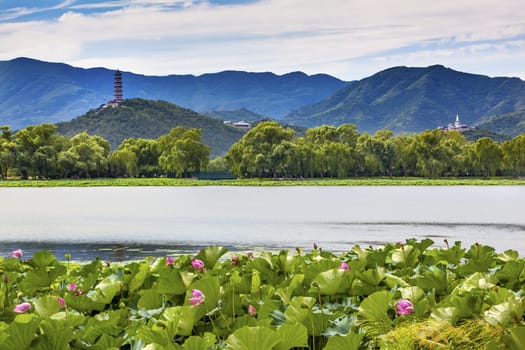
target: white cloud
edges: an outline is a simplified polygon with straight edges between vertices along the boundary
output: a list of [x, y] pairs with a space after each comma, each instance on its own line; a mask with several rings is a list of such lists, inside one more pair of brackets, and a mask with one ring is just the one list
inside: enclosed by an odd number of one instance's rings
[[[525, 8], [520, 0], [510, 0], [498, 3], [491, 0], [474, 0], [427, 2], [423, 6], [420, 0], [391, 1], [387, 0], [326, 0], [322, 2], [310, 0], [269, 0], [240, 5], [216, 6], [205, 2], [154, 0], [129, 0], [92, 4], [100, 9], [107, 7], [108, 11], [89, 14], [77, 12], [88, 5], [73, 5], [57, 20], [0, 24], [0, 59], [9, 59], [21, 55], [85, 66], [109, 66], [146, 74], [192, 73], [196, 74], [231, 69], [284, 73], [295, 70], [304, 70], [309, 73], [325, 72], [346, 79], [360, 78], [396, 63], [419, 66], [428, 62], [465, 67], [467, 71], [492, 74], [478, 69], [496, 69], [499, 61], [505, 64], [498, 71], [520, 72], [521, 67], [508, 66], [509, 62], [517, 62], [511, 57], [524, 57], [525, 47], [517, 40], [525, 37]], [[170, 5], [181, 5], [173, 9]]]

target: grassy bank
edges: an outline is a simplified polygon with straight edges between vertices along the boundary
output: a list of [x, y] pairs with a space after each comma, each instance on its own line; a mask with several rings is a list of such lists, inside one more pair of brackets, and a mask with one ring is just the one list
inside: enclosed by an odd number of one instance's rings
[[339, 179], [254, 179], [219, 180], [180, 179], [170, 178], [131, 178], [125, 179], [122, 178], [118, 179], [81, 179], [75, 180], [71, 179], [63, 180], [10, 180], [0, 181], [0, 187], [89, 187], [112, 186], [452, 186], [461, 185], [476, 186], [509, 185], [525, 185], [525, 178], [492, 178], [488, 179], [482, 178], [446, 178], [438, 179], [416, 178], [361, 178]]

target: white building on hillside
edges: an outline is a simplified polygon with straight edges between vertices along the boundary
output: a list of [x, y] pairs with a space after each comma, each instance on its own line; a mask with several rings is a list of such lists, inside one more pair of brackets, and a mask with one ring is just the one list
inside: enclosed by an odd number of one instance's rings
[[473, 130], [477, 128], [465, 124], [461, 124], [460, 120], [459, 115], [456, 115], [456, 118], [454, 123], [450, 123], [446, 126], [442, 126], [438, 127], [439, 130], [446, 131], [462, 131]]

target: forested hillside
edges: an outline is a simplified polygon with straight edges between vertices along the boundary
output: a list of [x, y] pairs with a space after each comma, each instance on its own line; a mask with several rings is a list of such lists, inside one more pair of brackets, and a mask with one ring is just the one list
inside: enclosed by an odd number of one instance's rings
[[68, 122], [57, 123], [58, 132], [67, 136], [71, 137], [83, 131], [87, 131], [91, 135], [99, 135], [109, 142], [111, 149], [115, 149], [125, 139], [132, 137], [136, 138], [155, 139], [177, 126], [202, 129], [202, 142], [210, 147], [212, 157], [224, 155], [232, 144], [242, 137], [243, 132], [234, 128], [224, 125], [222, 121], [214, 118], [204, 116], [192, 111], [164, 101], [153, 101], [141, 99], [129, 99], [116, 108], [106, 108], [99, 111], [93, 110]]
[[525, 133], [525, 108], [516, 112], [493, 116], [482, 119], [476, 123], [478, 127], [496, 132], [500, 134], [512, 136], [513, 137], [523, 133]]
[[233, 110], [219, 110], [202, 112], [203, 115], [227, 121], [237, 122], [241, 121], [250, 122], [260, 121], [269, 118], [262, 115], [251, 111], [244, 108], [241, 109]]
[[294, 111], [282, 120], [288, 123], [310, 127], [324, 125], [339, 125], [347, 123], [355, 124], [362, 131], [372, 132], [386, 127], [395, 132], [411, 132], [432, 129], [453, 122], [458, 113], [463, 123], [472, 124], [479, 122], [484, 118], [514, 112], [525, 108], [525, 82], [516, 78], [490, 78], [486, 76], [463, 73], [437, 65], [425, 68], [415, 68], [399, 67], [391, 68], [349, 85], [323, 101]]

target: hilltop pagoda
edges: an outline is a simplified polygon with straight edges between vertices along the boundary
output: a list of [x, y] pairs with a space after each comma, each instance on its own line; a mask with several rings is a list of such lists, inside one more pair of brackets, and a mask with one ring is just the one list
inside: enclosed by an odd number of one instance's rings
[[118, 70], [116, 70], [114, 74], [114, 99], [108, 102], [106, 105], [107, 106], [115, 107], [119, 105], [124, 102], [123, 96], [123, 92], [122, 73]]

